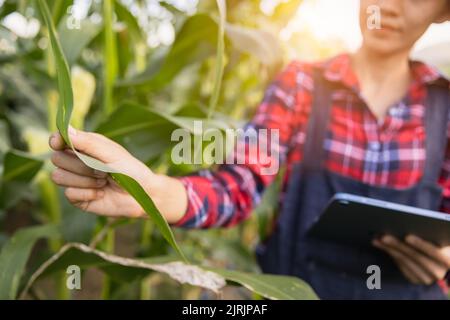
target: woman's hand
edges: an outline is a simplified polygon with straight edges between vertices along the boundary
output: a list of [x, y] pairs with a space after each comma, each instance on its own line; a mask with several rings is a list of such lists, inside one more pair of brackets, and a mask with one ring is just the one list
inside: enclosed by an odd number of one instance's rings
[[407, 236], [404, 242], [392, 236], [386, 235], [381, 238], [373, 240], [373, 245], [389, 254], [394, 260], [406, 278], [411, 282], [415, 284], [430, 285], [440, 280], [442, 280], [450, 269], [450, 246], [444, 247], [439, 247], [416, 236], [412, 235]]
[[[114, 217], [143, 217], [147, 216], [139, 204], [106, 173], [96, 171], [86, 166], [67, 146], [59, 133], [55, 133], [50, 138], [50, 146], [54, 151], [51, 160], [57, 168], [52, 175], [52, 180], [57, 184], [65, 188], [65, 195], [72, 204], [83, 210], [100, 215]], [[99, 134], [85, 132], [69, 128], [69, 132], [74, 148], [80, 152], [102, 161], [110, 167], [135, 179], [149, 195], [168, 222], [173, 223], [179, 220], [185, 212], [187, 198], [183, 185], [175, 179], [155, 174], [144, 164], [133, 156], [120, 145]], [[173, 203], [173, 197], [177, 197], [177, 203]], [[169, 189], [172, 194], [168, 194]]]

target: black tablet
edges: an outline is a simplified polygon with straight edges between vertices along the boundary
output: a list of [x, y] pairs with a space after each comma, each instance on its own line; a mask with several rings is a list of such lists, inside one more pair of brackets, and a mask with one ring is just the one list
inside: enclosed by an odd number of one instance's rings
[[352, 244], [363, 246], [370, 245], [374, 237], [386, 234], [391, 234], [401, 239], [409, 234], [413, 234], [423, 239], [441, 246], [450, 246], [450, 214], [422, 209], [404, 205], [343, 193], [338, 193], [331, 200], [324, 212], [313, 226], [309, 232], [310, 236], [339, 243]]

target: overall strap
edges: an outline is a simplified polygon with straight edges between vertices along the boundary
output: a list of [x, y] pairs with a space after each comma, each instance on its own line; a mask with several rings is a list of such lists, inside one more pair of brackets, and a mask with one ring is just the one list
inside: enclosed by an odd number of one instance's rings
[[426, 157], [424, 173], [424, 181], [436, 184], [437, 183], [441, 173], [443, 162], [445, 158], [447, 142], [447, 130], [449, 118], [450, 100], [450, 93], [448, 87], [440, 86], [436, 84], [428, 85], [427, 92], [425, 118], [426, 140]]
[[312, 171], [322, 170], [325, 157], [324, 143], [326, 136], [329, 122], [331, 107], [331, 98], [332, 92], [329, 84], [324, 78], [320, 69], [315, 68], [313, 72], [313, 83], [314, 83], [312, 104], [306, 132], [306, 138], [303, 148], [303, 159], [302, 164], [305, 169]]

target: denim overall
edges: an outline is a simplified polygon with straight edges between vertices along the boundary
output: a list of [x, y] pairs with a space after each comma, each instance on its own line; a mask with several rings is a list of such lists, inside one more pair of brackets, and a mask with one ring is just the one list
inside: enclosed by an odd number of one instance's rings
[[[434, 84], [429, 86], [425, 120], [426, 138], [426, 161], [423, 177], [420, 182], [408, 189], [394, 189], [383, 187], [371, 186], [326, 170], [323, 165], [325, 156], [324, 143], [327, 136], [331, 105], [331, 93], [335, 84], [328, 81], [316, 70], [313, 108], [309, 121], [303, 153], [303, 161], [293, 167], [283, 207], [274, 231], [268, 240], [257, 247], [257, 257], [263, 271], [267, 273], [297, 276], [310, 284], [321, 299], [446, 299], [445, 295], [437, 283], [430, 286], [412, 284], [406, 280], [392, 260], [387, 254], [369, 245], [365, 247], [341, 245], [308, 237], [307, 232], [323, 211], [330, 199], [335, 193], [344, 192], [437, 211], [441, 203], [442, 189], [438, 184], [438, 180], [444, 159], [447, 140], [446, 136], [449, 104], [448, 88]], [[370, 275], [365, 272], [370, 265], [378, 265], [381, 270], [381, 289], [367, 289], [367, 279]]]

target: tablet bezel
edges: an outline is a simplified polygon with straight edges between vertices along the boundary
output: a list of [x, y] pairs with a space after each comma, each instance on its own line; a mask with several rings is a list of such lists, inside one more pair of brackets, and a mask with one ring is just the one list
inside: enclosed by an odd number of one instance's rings
[[414, 234], [428, 241], [440, 246], [450, 246], [450, 214], [379, 200], [346, 193], [337, 193], [330, 201], [323, 212], [308, 232], [308, 236], [325, 240], [341, 243], [362, 246], [370, 246], [373, 238], [387, 233], [403, 239], [407, 234]]

